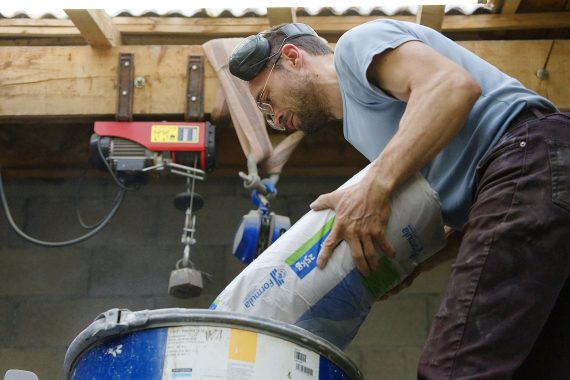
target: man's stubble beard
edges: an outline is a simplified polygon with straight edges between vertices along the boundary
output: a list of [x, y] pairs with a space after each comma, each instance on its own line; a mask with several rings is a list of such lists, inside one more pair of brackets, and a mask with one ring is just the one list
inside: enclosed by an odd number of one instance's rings
[[335, 123], [339, 123], [339, 120], [335, 118], [327, 107], [326, 98], [312, 79], [308, 74], [304, 75], [290, 74], [293, 77], [291, 83], [294, 83], [289, 90], [289, 95], [291, 98], [291, 105], [290, 109], [297, 117], [299, 121], [298, 128], [306, 134], [312, 134], [322, 129], [328, 125]]

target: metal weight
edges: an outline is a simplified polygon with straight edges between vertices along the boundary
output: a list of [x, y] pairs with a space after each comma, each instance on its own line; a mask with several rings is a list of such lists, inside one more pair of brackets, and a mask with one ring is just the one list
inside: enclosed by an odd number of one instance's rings
[[194, 269], [185, 267], [173, 270], [171, 273], [169, 283], [169, 294], [178, 298], [191, 298], [200, 296], [203, 286], [202, 272]]

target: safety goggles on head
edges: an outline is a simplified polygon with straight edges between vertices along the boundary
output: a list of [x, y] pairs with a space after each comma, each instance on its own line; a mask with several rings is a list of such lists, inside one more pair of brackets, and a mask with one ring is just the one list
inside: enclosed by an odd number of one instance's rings
[[285, 34], [285, 37], [276, 53], [272, 55], [270, 43], [265, 37], [263, 33], [246, 37], [233, 51], [229, 60], [229, 71], [235, 76], [245, 81], [249, 81], [256, 77], [263, 69], [269, 60], [279, 54], [283, 45], [290, 39], [302, 36], [318, 36], [314, 30], [310, 26], [300, 23], [286, 24], [277, 30]]

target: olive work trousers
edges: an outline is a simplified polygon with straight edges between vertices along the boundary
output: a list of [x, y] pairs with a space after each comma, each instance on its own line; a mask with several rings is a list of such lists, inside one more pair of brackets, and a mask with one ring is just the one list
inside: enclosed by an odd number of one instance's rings
[[449, 379], [570, 379], [570, 114], [558, 113], [545, 115], [533, 109], [531, 116], [514, 122], [506, 133], [478, 167], [474, 204], [470, 210], [458, 256], [453, 266], [447, 291], [435, 317], [419, 363], [418, 378], [438, 380]]

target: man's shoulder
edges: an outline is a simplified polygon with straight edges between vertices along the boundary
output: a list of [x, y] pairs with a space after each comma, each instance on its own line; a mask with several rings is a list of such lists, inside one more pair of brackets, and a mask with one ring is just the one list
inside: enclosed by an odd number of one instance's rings
[[341, 36], [341, 40], [347, 38], [353, 38], [354, 36], [358, 36], [363, 33], [378, 32], [386, 31], [393, 32], [397, 31], [404, 32], [412, 28], [417, 24], [409, 22], [390, 19], [376, 19], [359, 25], [350, 29]]
[[342, 35], [338, 41], [335, 50], [353, 50], [349, 47], [358, 47], [374, 41], [385, 41], [387, 42], [414, 35], [414, 31], [417, 24], [408, 22], [389, 19], [376, 19], [357, 26], [349, 30]]

